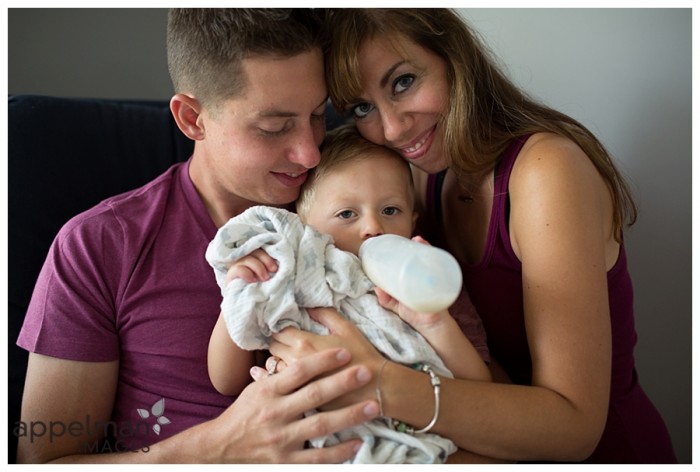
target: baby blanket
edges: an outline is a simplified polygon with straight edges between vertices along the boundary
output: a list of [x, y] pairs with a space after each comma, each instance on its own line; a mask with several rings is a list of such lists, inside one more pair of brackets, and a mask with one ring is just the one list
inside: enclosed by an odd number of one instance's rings
[[[295, 213], [272, 207], [256, 206], [233, 218], [220, 229], [207, 248], [206, 259], [213, 269], [223, 296], [221, 309], [229, 333], [236, 344], [246, 350], [268, 349], [272, 334], [290, 326], [319, 334], [327, 334], [327, 329], [310, 318], [305, 307], [333, 307], [355, 324], [374, 346], [390, 360], [405, 364], [422, 363], [430, 365], [440, 376], [453, 376], [426, 340], [395, 314], [380, 306], [373, 291], [373, 285], [363, 272], [358, 257], [335, 247], [331, 238], [302, 223]], [[311, 442], [314, 447], [321, 447], [358, 437], [363, 438], [363, 444], [352, 463], [441, 463], [457, 448], [451, 441], [431, 433], [412, 435], [398, 432], [387, 426], [384, 419], [379, 418], [364, 424]], [[267, 281], [251, 283], [236, 278], [226, 286], [226, 275], [230, 264], [261, 247], [278, 262], [278, 271]]]

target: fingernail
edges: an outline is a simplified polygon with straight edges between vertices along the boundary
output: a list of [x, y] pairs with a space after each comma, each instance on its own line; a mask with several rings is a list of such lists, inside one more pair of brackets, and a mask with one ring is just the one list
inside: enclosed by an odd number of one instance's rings
[[368, 368], [367, 368], [363, 366], [358, 369], [356, 376], [357, 380], [361, 382], [361, 383], [365, 383], [369, 381], [372, 377], [371, 373]]
[[378, 415], [379, 413], [379, 409], [378, 405], [374, 402], [371, 402], [366, 405], [365, 405], [363, 409], [363, 413], [368, 417], [374, 417]]
[[262, 374], [264, 371], [262, 368], [255, 366], [250, 369], [250, 374], [252, 378], [256, 381], [257, 381], [261, 378]]
[[351, 357], [350, 352], [345, 349], [340, 349], [336, 355], [336, 358], [338, 361], [345, 362], [349, 361]]

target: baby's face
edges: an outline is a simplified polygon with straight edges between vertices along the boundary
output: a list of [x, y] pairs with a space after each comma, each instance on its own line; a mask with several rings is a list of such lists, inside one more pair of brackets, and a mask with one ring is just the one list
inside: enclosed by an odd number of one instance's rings
[[383, 234], [395, 234], [407, 237], [411, 237], [416, 217], [414, 210], [414, 200], [408, 171], [403, 163], [395, 158], [380, 153], [369, 158], [349, 162], [329, 172], [317, 185], [314, 201], [306, 216], [306, 222], [320, 232], [331, 235], [338, 248], [357, 254], [360, 246], [367, 238]]

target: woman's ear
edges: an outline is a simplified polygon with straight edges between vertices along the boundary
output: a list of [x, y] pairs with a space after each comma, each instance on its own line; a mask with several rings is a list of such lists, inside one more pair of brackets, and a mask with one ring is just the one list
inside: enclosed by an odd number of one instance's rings
[[178, 127], [187, 137], [193, 140], [199, 140], [203, 139], [205, 135], [204, 130], [199, 119], [201, 115], [202, 109], [200, 102], [196, 99], [184, 94], [178, 93], [173, 96], [170, 101], [170, 109]]

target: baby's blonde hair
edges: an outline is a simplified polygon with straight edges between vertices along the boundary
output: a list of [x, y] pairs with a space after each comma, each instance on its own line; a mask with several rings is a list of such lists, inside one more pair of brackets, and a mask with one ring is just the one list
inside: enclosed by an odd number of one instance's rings
[[296, 211], [303, 222], [314, 202], [317, 185], [324, 177], [342, 165], [363, 159], [371, 159], [380, 153], [386, 156], [393, 157], [405, 165], [408, 183], [412, 198], [414, 198], [413, 180], [410, 165], [397, 153], [386, 147], [369, 142], [360, 135], [354, 124], [341, 126], [328, 132], [321, 146], [321, 159], [319, 165], [310, 171], [309, 177], [301, 188], [300, 195], [296, 202]]

